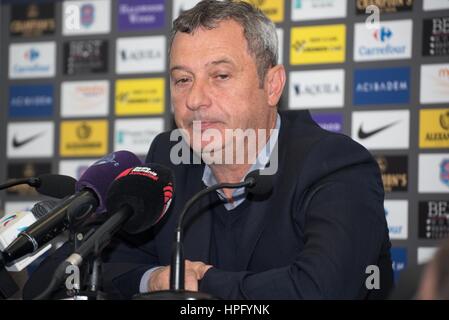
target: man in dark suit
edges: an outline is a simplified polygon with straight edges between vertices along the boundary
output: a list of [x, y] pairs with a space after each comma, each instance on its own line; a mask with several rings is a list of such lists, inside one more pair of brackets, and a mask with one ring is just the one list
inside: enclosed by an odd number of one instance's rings
[[[225, 299], [350, 299], [385, 298], [393, 285], [389, 237], [383, 206], [384, 194], [378, 166], [367, 150], [344, 135], [330, 133], [318, 127], [311, 119], [308, 112], [278, 112], [277, 108], [286, 80], [285, 70], [277, 61], [277, 40], [275, 26], [260, 12], [245, 2], [202, 1], [194, 8], [181, 14], [174, 24], [170, 48], [170, 89], [176, 124], [183, 133], [183, 141], [173, 141], [171, 133], [160, 134], [152, 143], [146, 162], [164, 164], [173, 170], [175, 179], [175, 197], [169, 210], [162, 221], [144, 236], [145, 240], [137, 245], [121, 242], [110, 254], [105, 265], [107, 282], [124, 297], [131, 297], [135, 293], [168, 289], [171, 249], [176, 221], [184, 205], [195, 193], [215, 183], [242, 181], [251, 170], [259, 169], [272, 174], [273, 187], [270, 193], [255, 198], [241, 190], [223, 189], [204, 198], [189, 212], [190, 220], [184, 234], [186, 265], [186, 290], [197, 290]], [[177, 163], [179, 146], [187, 146], [188, 153], [202, 157], [202, 163]], [[254, 145], [246, 137], [225, 135], [228, 130], [234, 132], [240, 130], [257, 132]], [[222, 139], [204, 137], [210, 132], [217, 133]], [[246, 160], [242, 163], [238, 162], [234, 153], [240, 153]], [[230, 161], [222, 161], [226, 152], [231, 153]], [[256, 152], [249, 151], [255, 145]]]
[[[168, 289], [169, 265], [175, 224], [184, 204], [197, 192], [217, 182], [240, 182], [250, 170], [262, 168], [276, 160], [278, 168], [273, 177], [273, 191], [265, 197], [254, 198], [237, 190], [225, 189], [204, 199], [193, 211], [200, 212], [185, 233], [186, 289], [202, 291], [226, 299], [252, 299], [351, 298], [384, 297], [392, 285], [392, 270], [389, 252], [390, 244], [383, 206], [383, 189], [378, 167], [366, 150], [346, 136], [329, 133], [319, 128], [305, 112], [277, 114], [277, 107], [286, 79], [284, 67], [277, 64], [277, 43], [275, 27], [262, 13], [245, 3], [230, 3], [205, 0], [175, 20], [170, 51], [171, 98], [177, 127], [183, 130], [185, 143], [208, 164], [174, 164], [172, 149], [177, 147], [167, 133], [156, 137], [146, 161], [164, 164], [173, 169], [176, 181], [174, 202], [166, 218], [154, 231], [154, 239], [146, 246], [150, 253], [147, 264], [116, 280], [121, 287], [131, 284], [136, 290], [138, 278], [141, 292]], [[226, 138], [226, 130], [275, 130], [270, 134], [259, 136], [256, 157], [250, 157], [244, 140]], [[249, 161], [242, 164], [210, 160], [230, 151], [242, 151]], [[366, 287], [367, 269], [370, 264], [379, 267], [380, 288], [372, 290]], [[210, 129], [220, 133], [223, 139], [201, 139], [201, 134]], [[200, 123], [200, 134], [195, 138], [195, 120]], [[233, 147], [232, 141], [242, 148]]]

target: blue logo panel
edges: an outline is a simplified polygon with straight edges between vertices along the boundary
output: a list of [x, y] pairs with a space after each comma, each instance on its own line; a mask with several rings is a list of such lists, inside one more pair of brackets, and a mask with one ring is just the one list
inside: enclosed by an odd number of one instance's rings
[[16, 86], [11, 86], [9, 93], [9, 117], [45, 117], [53, 115], [53, 107], [54, 103], [53, 92], [53, 85], [20, 85]]
[[354, 75], [353, 100], [354, 105], [369, 105], [392, 104], [407, 104], [410, 100], [410, 67], [397, 67], [399, 68], [371, 69], [356, 70]]
[[391, 252], [392, 265], [394, 276], [395, 283], [397, 283], [398, 282], [400, 273], [406, 268], [407, 264], [407, 255], [406, 248], [400, 247], [393, 247], [390, 252]]

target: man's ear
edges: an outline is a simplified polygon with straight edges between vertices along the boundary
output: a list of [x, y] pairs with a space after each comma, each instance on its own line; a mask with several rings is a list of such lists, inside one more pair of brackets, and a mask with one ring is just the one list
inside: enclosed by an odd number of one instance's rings
[[267, 101], [270, 106], [276, 106], [278, 103], [282, 94], [285, 85], [286, 79], [286, 75], [284, 65], [279, 64], [268, 70], [265, 79], [265, 88], [267, 95]]

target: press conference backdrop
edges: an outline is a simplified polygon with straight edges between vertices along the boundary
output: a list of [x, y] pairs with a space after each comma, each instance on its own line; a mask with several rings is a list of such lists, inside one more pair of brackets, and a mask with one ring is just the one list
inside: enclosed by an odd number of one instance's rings
[[[288, 79], [280, 109], [310, 109], [317, 122], [326, 129], [346, 134], [365, 146], [376, 156], [382, 172], [386, 192], [385, 211], [393, 244], [393, 265], [396, 277], [403, 269], [426, 261], [439, 243], [449, 232], [449, 0], [386, 1], [366, 0], [253, 0], [276, 23], [280, 45], [280, 62], [286, 66]], [[1, 32], [0, 68], [1, 84], [0, 181], [51, 172], [71, 175], [78, 178], [86, 167], [103, 155], [114, 150], [126, 149], [144, 157], [155, 134], [173, 127], [169, 96], [167, 68], [167, 41], [172, 20], [182, 11], [194, 6], [198, 1], [184, 0], [165, 1], [158, 0], [24, 1], [2, 1], [0, 18]], [[27, 208], [40, 199], [31, 188], [18, 187], [0, 195], [5, 213]], [[369, 4], [378, 5], [381, 25], [373, 30], [364, 23], [370, 15], [364, 11]]]

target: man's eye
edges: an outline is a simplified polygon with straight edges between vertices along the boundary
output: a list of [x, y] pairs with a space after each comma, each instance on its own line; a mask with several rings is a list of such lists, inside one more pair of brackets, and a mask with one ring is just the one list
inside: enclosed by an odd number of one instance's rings
[[227, 74], [220, 74], [216, 76], [217, 78], [221, 80], [225, 80], [229, 79], [229, 75]]
[[181, 78], [176, 80], [175, 79], [175, 84], [184, 84], [188, 82], [190, 80], [187, 78]]

